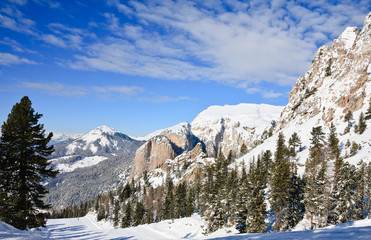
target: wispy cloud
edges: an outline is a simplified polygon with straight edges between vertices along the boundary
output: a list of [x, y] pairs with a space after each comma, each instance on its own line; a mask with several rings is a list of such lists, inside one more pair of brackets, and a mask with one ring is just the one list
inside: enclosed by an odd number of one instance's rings
[[284, 94], [282, 93], [270, 90], [267, 90], [255, 87], [250, 87], [246, 89], [246, 93], [249, 94], [254, 94], [259, 93], [263, 98], [268, 99], [278, 98], [279, 97], [284, 96]]
[[106, 86], [104, 87], [92, 87], [93, 90], [98, 93], [105, 93], [103, 94], [112, 93], [117, 93], [121, 94], [125, 96], [134, 96], [144, 91], [143, 88], [142, 88], [135, 86]]
[[36, 36], [37, 35], [34, 28], [35, 24], [36, 23], [32, 20], [24, 17], [23, 13], [17, 9], [13, 7], [7, 7], [0, 9], [0, 25], [1, 27], [10, 29], [14, 31]]
[[42, 40], [49, 44], [59, 47], [61, 47], [65, 48], [67, 46], [64, 40], [54, 35], [50, 34], [43, 34], [45, 35], [41, 35], [40, 38]]
[[38, 64], [35, 62], [25, 58], [19, 57], [16, 55], [8, 53], [1, 53], [0, 51], [0, 65], [10, 66], [11, 65], [28, 64]]
[[191, 99], [190, 98], [186, 96], [175, 97], [167, 96], [157, 96], [155, 97], [146, 97], [138, 99], [141, 101], [145, 101], [157, 103], [174, 102], [182, 101], [187, 100]]
[[29, 53], [36, 54], [37, 52], [26, 48], [22, 46], [23, 45], [13, 39], [6, 37], [4, 39], [0, 41], [0, 45], [1, 44], [11, 47], [14, 51], [22, 53], [24, 52]]
[[83, 87], [75, 86], [70, 86], [55, 82], [49, 83], [29, 82], [22, 82], [19, 87], [35, 90], [41, 91], [48, 94], [58, 96], [82, 96], [88, 94], [89, 90]]
[[123, 97], [130, 97], [135, 96], [143, 92], [145, 89], [135, 86], [126, 86], [122, 85], [114, 86], [76, 86], [68, 85], [57, 82], [52, 82], [48, 83], [44, 82], [23, 82], [19, 84], [19, 87], [24, 88], [40, 91], [47, 94], [57, 96], [62, 96], [77, 97], [94, 94], [100, 96], [112, 97], [112, 95], [117, 94]]
[[[108, 37], [87, 47], [84, 54], [75, 54], [76, 58], [68, 63], [69, 67], [77, 69], [110, 71], [126, 74], [168, 79], [213, 80], [233, 85], [238, 87], [247, 83], [270, 82], [289, 86], [308, 68], [314, 53], [319, 45], [327, 43], [345, 29], [344, 23], [357, 23], [367, 12], [370, 4], [365, 2], [353, 3], [342, 1], [335, 6], [324, 1], [308, 2], [274, 1], [270, 3], [263, 1], [253, 1], [245, 4], [238, 1], [215, 2], [171, 1], [132, 1], [125, 3], [115, 0], [108, 0], [107, 5], [116, 7], [119, 12], [137, 20], [137, 24], [124, 23], [120, 21], [120, 16], [112, 13], [106, 13], [107, 27], [115, 37]], [[277, 94], [267, 93], [267, 97], [277, 96]]]

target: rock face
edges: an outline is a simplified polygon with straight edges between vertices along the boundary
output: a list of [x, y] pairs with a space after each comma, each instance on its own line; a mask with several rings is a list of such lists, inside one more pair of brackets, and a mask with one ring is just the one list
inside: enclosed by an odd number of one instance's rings
[[197, 144], [198, 140], [194, 136], [191, 131], [191, 127], [189, 123], [181, 123], [177, 125], [164, 130], [158, 135], [151, 138], [142, 146], [136, 151], [135, 157], [133, 163], [133, 168], [131, 174], [131, 178], [139, 176], [145, 171], [150, 171], [162, 165], [168, 159], [173, 159], [177, 156], [181, 154], [185, 151], [191, 150]]
[[361, 32], [355, 27], [349, 27], [341, 34], [339, 38], [333, 41], [331, 48], [327, 46], [321, 47], [317, 52], [313, 60], [309, 71], [306, 72], [304, 76], [299, 78], [289, 95], [289, 102], [282, 113], [280, 120], [280, 129], [284, 128], [288, 123], [294, 121], [300, 125], [306, 121], [316, 116], [326, 123], [342, 118], [344, 114], [349, 111], [353, 112], [362, 108], [368, 101], [367, 93], [370, 93], [371, 55], [371, 13], [365, 19], [363, 28]]
[[263, 135], [264, 131], [269, 131], [269, 128], [276, 126], [274, 120], [278, 119], [283, 107], [264, 104], [240, 104], [232, 106], [230, 105], [222, 106], [212, 106], [199, 114], [191, 124], [193, 134], [203, 141], [206, 147], [206, 151], [209, 156], [215, 156], [219, 149], [220, 148], [225, 156], [228, 156], [230, 150], [231, 152], [237, 156], [240, 151], [241, 145], [244, 144], [248, 147], [251, 145]]

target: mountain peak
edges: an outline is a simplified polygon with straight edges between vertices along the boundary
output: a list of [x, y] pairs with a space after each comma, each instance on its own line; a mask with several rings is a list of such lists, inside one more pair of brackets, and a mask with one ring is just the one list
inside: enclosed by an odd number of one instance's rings
[[111, 134], [118, 133], [118, 131], [114, 129], [104, 125], [100, 126], [98, 126], [98, 127], [89, 132], [89, 134], [102, 134], [106, 133], [107, 134]]

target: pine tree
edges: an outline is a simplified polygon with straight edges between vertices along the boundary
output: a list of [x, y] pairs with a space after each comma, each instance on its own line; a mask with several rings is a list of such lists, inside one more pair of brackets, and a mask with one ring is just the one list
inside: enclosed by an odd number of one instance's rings
[[175, 191], [175, 198], [174, 211], [174, 215], [176, 218], [180, 218], [185, 217], [186, 213], [186, 204], [187, 202], [185, 201], [187, 194], [186, 187], [186, 183], [179, 183], [176, 188]]
[[282, 229], [289, 229], [297, 225], [297, 223], [301, 220], [302, 220], [305, 208], [304, 207], [303, 201], [304, 191], [304, 182], [297, 174], [297, 168], [295, 164], [296, 163], [291, 163], [290, 170], [290, 185], [288, 202], [289, 202], [288, 206], [285, 212], [286, 217], [283, 222], [282, 227]]
[[240, 152], [242, 156], [243, 155], [247, 153], [247, 148], [245, 144], [243, 143], [241, 146]]
[[124, 215], [122, 219], [121, 226], [123, 228], [130, 227], [132, 222], [132, 210], [131, 206], [130, 201], [126, 204], [124, 211]]
[[289, 162], [285, 160], [287, 149], [285, 145], [285, 141], [283, 133], [279, 133], [276, 149], [275, 156], [275, 167], [272, 175], [271, 186], [271, 207], [275, 214], [276, 220], [274, 224], [278, 232], [281, 230], [282, 226], [281, 226], [286, 217], [285, 215], [285, 211], [289, 204], [288, 199], [290, 195], [290, 167]]
[[163, 219], [170, 219], [174, 218], [175, 213], [174, 212], [174, 187], [173, 182], [169, 175], [168, 176], [166, 180], [166, 193], [163, 205], [163, 207], [162, 211]]
[[53, 135], [51, 132], [45, 138], [45, 132], [43, 124], [37, 123], [43, 114], [36, 113], [32, 107], [29, 98], [24, 96], [18, 104], [17, 102], [13, 107], [8, 117], [7, 121], [3, 123], [1, 130], [0, 151], [1, 155], [0, 160], [0, 190], [0, 199], [2, 211], [0, 211], [0, 220], [8, 223], [19, 229], [25, 229], [44, 226], [44, 214], [40, 211], [51, 207], [43, 202], [43, 198], [47, 192], [45, 188], [40, 182], [42, 179], [56, 176], [57, 172], [52, 170], [47, 158], [53, 153], [53, 146], [47, 146]]
[[[366, 189], [367, 203], [367, 213], [368, 219], [371, 219], [371, 181], [367, 181]], [[371, 179], [371, 162], [369, 162], [367, 167], [366, 170], [366, 174], [367, 178], [365, 179]]]
[[365, 121], [363, 112], [361, 112], [361, 115], [360, 113], [358, 124], [356, 129], [357, 129], [356, 133], [361, 134], [363, 134], [367, 127], [366, 121]]
[[246, 227], [248, 232], [255, 233], [261, 233], [266, 231], [267, 225], [264, 220], [267, 215], [266, 206], [264, 201], [265, 199], [265, 194], [264, 190], [266, 186], [265, 183], [265, 178], [261, 161], [259, 157], [255, 166], [254, 161], [250, 166], [249, 177], [249, 181], [251, 184], [251, 188], [250, 195], [248, 203], [248, 211], [246, 223]]
[[195, 200], [194, 195], [194, 191], [192, 187], [189, 187], [189, 188], [186, 194], [185, 205], [185, 215], [186, 217], [190, 217], [193, 214], [194, 210]]
[[371, 97], [369, 100], [369, 106], [366, 112], [365, 116], [365, 120], [367, 120], [371, 119]]
[[289, 143], [291, 157], [292, 156], [294, 157], [296, 154], [296, 147], [299, 147], [301, 145], [301, 141], [300, 138], [296, 132], [294, 132], [291, 136], [288, 143]]
[[133, 225], [135, 226], [139, 226], [137, 225], [143, 224], [145, 212], [145, 209], [142, 202], [140, 201], [136, 201], [136, 203], [134, 211], [133, 220]]
[[353, 120], [353, 115], [351, 111], [348, 111], [344, 118], [344, 121], [347, 122], [347, 126], [344, 130], [344, 133], [348, 133], [350, 129], [351, 125], [351, 121]]
[[246, 172], [244, 162], [242, 162], [242, 172], [241, 177], [239, 183], [239, 189], [237, 197], [238, 198], [237, 203], [237, 220], [236, 229], [241, 233], [246, 233], [247, 231], [247, 224], [248, 211], [249, 197], [251, 194], [250, 182], [249, 184], [248, 179]]

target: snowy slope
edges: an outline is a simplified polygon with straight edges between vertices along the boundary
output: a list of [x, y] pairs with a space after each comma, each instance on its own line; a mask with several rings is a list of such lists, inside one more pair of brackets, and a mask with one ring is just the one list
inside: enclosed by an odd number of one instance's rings
[[122, 153], [130, 154], [134, 152], [143, 142], [132, 139], [130, 137], [111, 128], [106, 126], [100, 126], [85, 134], [81, 136], [74, 139], [69, 139], [63, 142], [54, 145], [55, 150], [52, 156], [58, 157], [70, 155], [75, 155], [92, 156]]
[[191, 124], [193, 134], [205, 143], [208, 154], [212, 156], [218, 151], [219, 147], [221, 147], [224, 154], [226, 157], [231, 149], [234, 153], [238, 153], [242, 144], [249, 146], [253, 141], [258, 139], [263, 134], [264, 130], [269, 130], [269, 129], [279, 117], [283, 107], [264, 104], [249, 104], [243, 103], [236, 105], [212, 106], [202, 112], [195, 118]]
[[73, 139], [69, 139], [60, 143], [54, 145], [55, 152], [50, 160], [52, 167], [60, 172], [54, 179], [49, 179], [45, 184], [50, 192], [46, 196], [45, 201], [52, 204], [55, 208], [71, 205], [94, 198], [98, 194], [104, 191], [111, 190], [124, 182], [130, 173], [135, 152], [144, 142], [132, 139], [126, 135], [106, 126], [100, 126], [85, 134]]
[[223, 229], [207, 236], [202, 234], [203, 230], [202, 227], [205, 223], [197, 214], [189, 218], [162, 221], [158, 223], [148, 224], [122, 229], [114, 229], [109, 223], [101, 222], [96, 222], [94, 215], [88, 215], [81, 218], [59, 219], [52, 219], [48, 220], [47, 227], [41, 231], [22, 231], [15, 229], [0, 221], [0, 239], [16, 240], [25, 239], [94, 239], [98, 240], [111, 239], [148, 240], [185, 239], [212, 239], [239, 240], [254, 239], [258, 240], [262, 239], [267, 240], [291, 240], [295, 239], [299, 240], [320, 239], [338, 240], [353, 239], [370, 239], [371, 233], [371, 220], [362, 220], [338, 225], [316, 230], [301, 231], [274, 233], [250, 234], [237, 234], [235, 229]]

